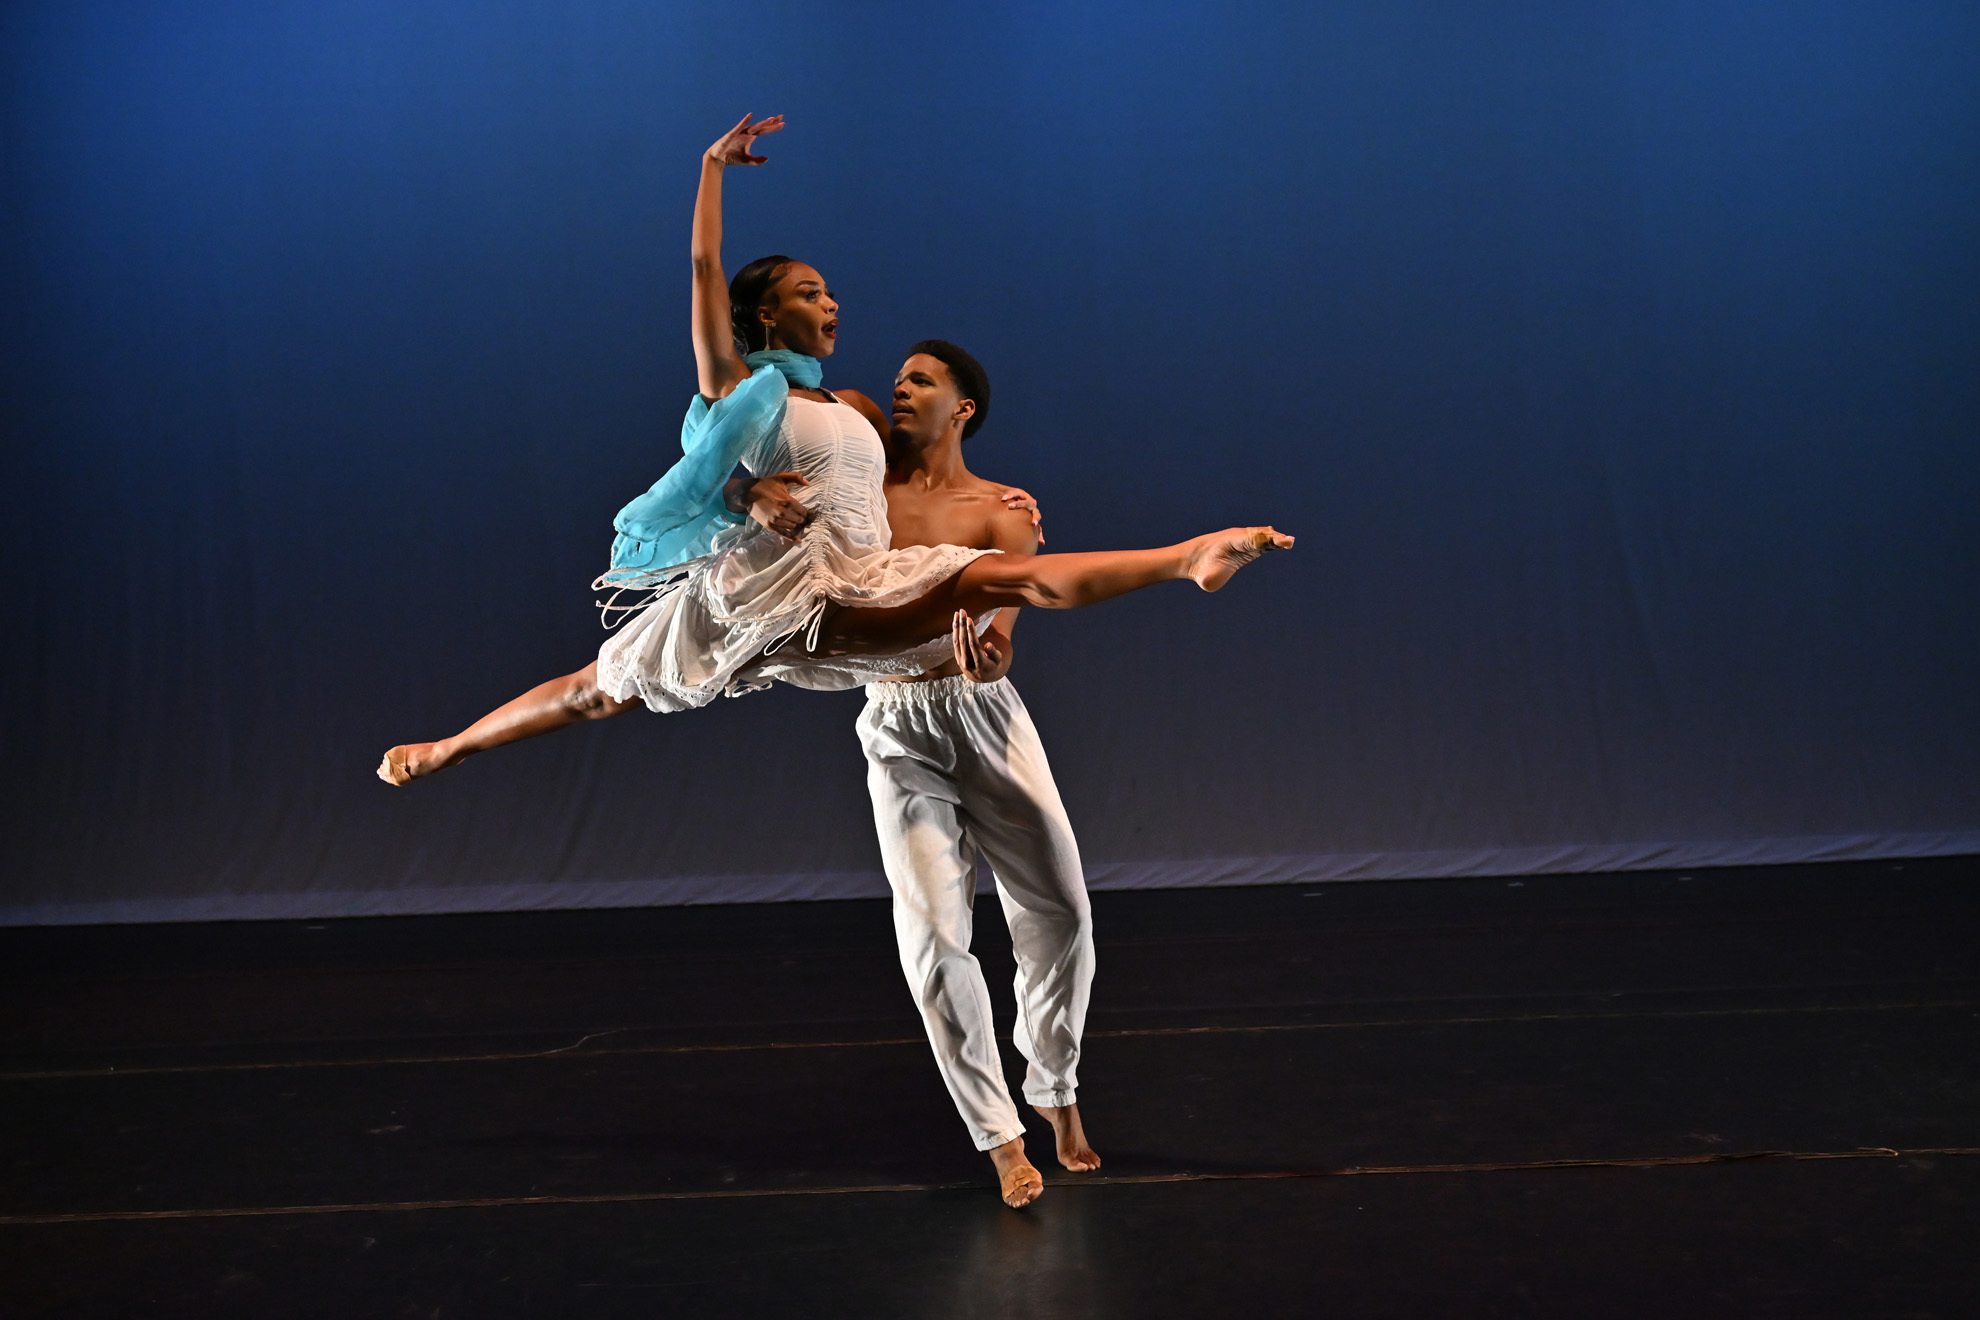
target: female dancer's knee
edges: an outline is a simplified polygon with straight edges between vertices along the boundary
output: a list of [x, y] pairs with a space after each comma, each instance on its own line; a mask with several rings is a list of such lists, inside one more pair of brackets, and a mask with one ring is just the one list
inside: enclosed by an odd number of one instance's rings
[[962, 606], [973, 615], [993, 609], [1028, 605], [1043, 608], [1066, 608], [1070, 603], [1054, 575], [1040, 572], [1036, 558], [997, 556], [976, 560], [959, 583]]
[[1048, 609], [1070, 608], [1076, 603], [1054, 581], [1038, 576], [1029, 576], [1013, 588], [1025, 604]]
[[596, 668], [595, 663], [568, 677], [562, 696], [562, 703], [570, 714], [580, 719], [596, 719], [615, 715], [641, 703], [636, 700], [618, 701], [606, 695], [596, 684]]

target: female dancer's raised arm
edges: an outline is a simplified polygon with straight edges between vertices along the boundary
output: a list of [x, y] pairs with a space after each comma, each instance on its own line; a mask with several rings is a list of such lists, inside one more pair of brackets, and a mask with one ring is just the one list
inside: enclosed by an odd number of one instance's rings
[[692, 224], [690, 254], [692, 275], [691, 335], [696, 361], [700, 394], [711, 400], [724, 398], [752, 372], [736, 351], [729, 284], [722, 265], [722, 178], [727, 165], [762, 165], [768, 158], [753, 153], [756, 137], [781, 130], [784, 118], [777, 114], [752, 125], [748, 114], [704, 153]]
[[[748, 114], [704, 152], [691, 232], [691, 337], [696, 357], [699, 391], [707, 401], [725, 399], [753, 373], [737, 352], [731, 294], [722, 265], [722, 174], [729, 164], [760, 165], [768, 159], [752, 151], [756, 138], [783, 128], [781, 114], [753, 124]], [[387, 750], [376, 772], [386, 782], [396, 786], [446, 767], [476, 752], [585, 721], [613, 716], [638, 707], [639, 700], [618, 700], [598, 689], [596, 660], [582, 669], [544, 683], [495, 709], [455, 736], [437, 742], [400, 745]], [[799, 513], [784, 515], [785, 530], [795, 530]]]

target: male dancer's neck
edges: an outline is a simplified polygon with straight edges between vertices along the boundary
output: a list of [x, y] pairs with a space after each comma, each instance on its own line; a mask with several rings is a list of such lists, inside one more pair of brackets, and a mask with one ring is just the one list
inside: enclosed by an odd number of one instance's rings
[[917, 485], [932, 488], [963, 483], [974, 479], [964, 462], [959, 431], [952, 429], [931, 440], [921, 441], [895, 430], [891, 465], [897, 479], [910, 481]]

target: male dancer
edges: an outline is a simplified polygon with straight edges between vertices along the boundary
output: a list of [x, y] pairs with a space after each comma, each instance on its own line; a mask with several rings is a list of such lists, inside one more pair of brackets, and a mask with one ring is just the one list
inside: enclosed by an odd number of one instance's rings
[[[858, 723], [904, 970], [918, 1003], [939, 1070], [978, 1148], [991, 1155], [1005, 1203], [1020, 1209], [1042, 1194], [1043, 1178], [1025, 1156], [1022, 1124], [1002, 1073], [985, 979], [970, 949], [977, 855], [990, 862], [1017, 958], [1015, 1044], [1029, 1062], [1023, 1096], [1053, 1126], [1058, 1159], [1069, 1171], [1091, 1171], [1101, 1163], [1086, 1141], [1076, 1100], [1076, 1070], [1094, 960], [1089, 906], [1075, 840], [1033, 723], [1007, 679], [1016, 609], [1005, 609], [984, 634], [959, 616], [954, 637], [955, 660], [920, 677], [874, 683]], [[1028, 498], [971, 474], [960, 448], [988, 417], [989, 385], [980, 363], [954, 344], [932, 339], [915, 345], [895, 381], [886, 494], [894, 547], [947, 543], [1028, 555], [1038, 547], [1033, 517], [1013, 505]], [[775, 478], [748, 486], [749, 512], [765, 525], [790, 533], [809, 514], [787, 483]]]

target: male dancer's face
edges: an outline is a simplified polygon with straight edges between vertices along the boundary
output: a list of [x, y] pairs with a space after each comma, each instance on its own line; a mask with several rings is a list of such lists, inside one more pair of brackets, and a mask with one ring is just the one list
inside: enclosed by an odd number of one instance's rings
[[891, 424], [894, 435], [902, 440], [917, 444], [927, 444], [942, 438], [952, 426], [959, 427], [975, 410], [974, 402], [963, 399], [945, 363], [929, 354], [914, 354], [907, 359], [897, 375], [893, 394]]

